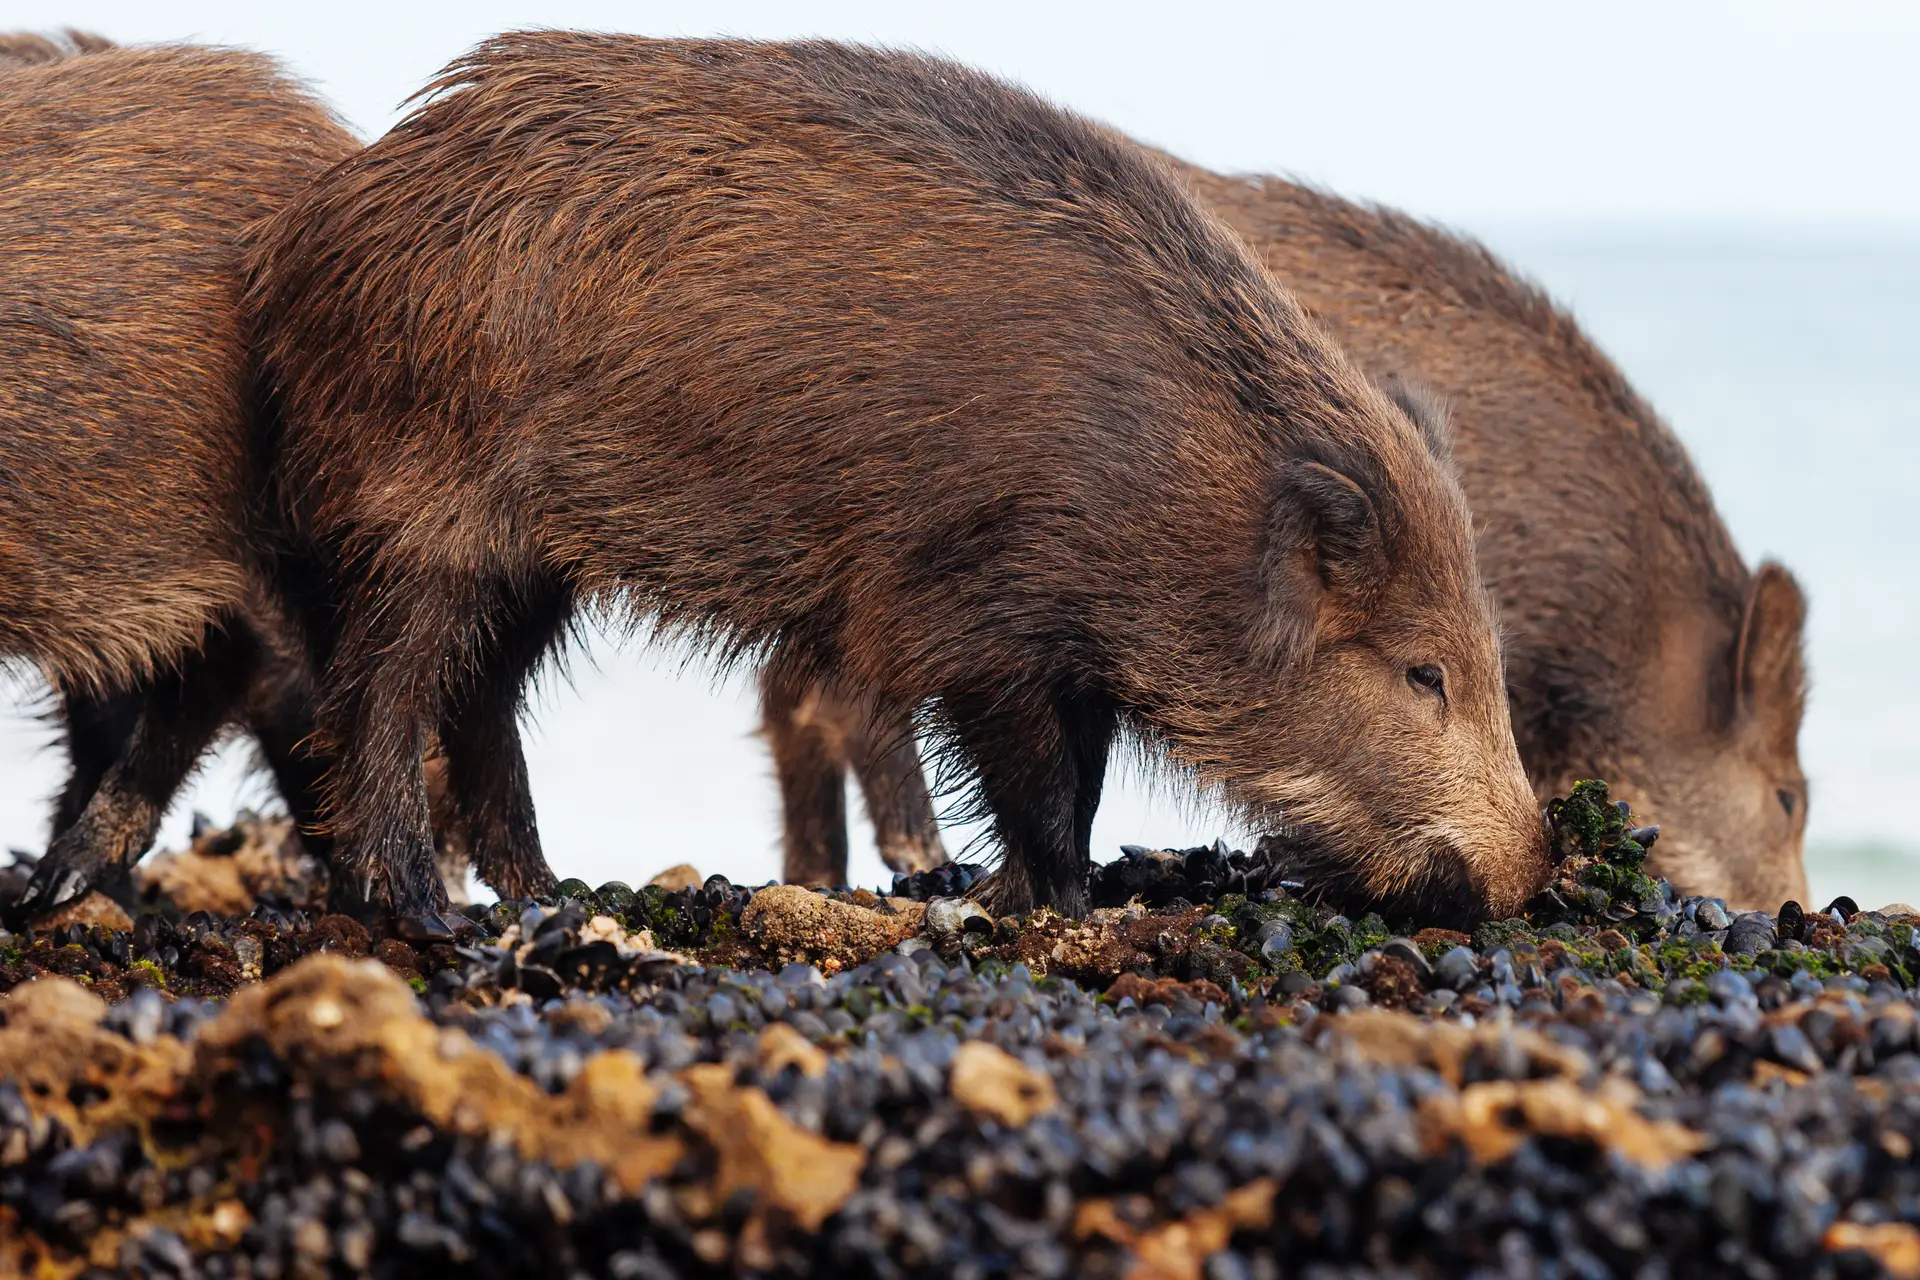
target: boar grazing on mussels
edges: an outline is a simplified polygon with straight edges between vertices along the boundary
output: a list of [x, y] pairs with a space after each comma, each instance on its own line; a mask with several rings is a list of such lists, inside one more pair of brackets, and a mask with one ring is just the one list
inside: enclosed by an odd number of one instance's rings
[[74, 771], [56, 806], [52, 845], [17, 911], [50, 907], [75, 885], [112, 877], [145, 851], [173, 794], [220, 728], [257, 710], [284, 790], [310, 791], [312, 763], [296, 751], [298, 710], [248, 701], [259, 668], [275, 650], [247, 620], [274, 614], [259, 532], [262, 479], [238, 305], [245, 229], [354, 147], [354, 140], [265, 56], [189, 46], [121, 50], [92, 35], [0, 37], [0, 408], [0, 659], [36, 666], [55, 689]]
[[1361, 206], [1273, 178], [1227, 178], [1184, 167], [1197, 195], [1231, 224], [1346, 352], [1372, 374], [1419, 379], [1445, 397], [1454, 427], [1454, 458], [1477, 525], [1480, 571], [1498, 602], [1506, 633], [1509, 694], [1520, 752], [1543, 800], [1584, 777], [1606, 778], [1637, 814], [1663, 828], [1648, 867], [1689, 893], [1723, 896], [1737, 905], [1771, 910], [1808, 894], [1802, 852], [1808, 791], [1796, 748], [1804, 701], [1803, 598], [1790, 573], [1774, 562], [1748, 570], [1682, 444], [1615, 366], [1564, 312], [1480, 247], [1391, 211]]
[[[1766, 910], [1808, 894], [1802, 855], [1807, 793], [1796, 747], [1806, 684], [1800, 646], [1805, 605], [1791, 576], [1776, 563], [1748, 571], [1681, 444], [1567, 314], [1478, 246], [1406, 216], [1271, 178], [1224, 177], [1172, 161], [1205, 204], [1228, 222], [1352, 360], [1377, 378], [1413, 378], [1446, 399], [1453, 425], [1453, 458], [1476, 523], [1480, 570], [1498, 604], [1507, 636], [1507, 688], [1521, 757], [1542, 801], [1586, 777], [1607, 778], [1638, 813], [1663, 824], [1648, 867], [1690, 891]], [[787, 879], [832, 884], [845, 878], [844, 771], [857, 774], [886, 860], [899, 871], [917, 869], [940, 838], [916, 755], [865, 746], [912, 741], [907, 722], [885, 717], [855, 693], [784, 685], [770, 672], [762, 709], [784, 802]]]
[[[1115, 735], [1134, 734], [1230, 803], [1288, 830], [1323, 884], [1351, 898], [1466, 917], [1516, 908], [1548, 871], [1543, 826], [1511, 739], [1494, 617], [1475, 568], [1467, 508], [1446, 464], [1442, 424], [1416, 403], [1412, 417], [1364, 378], [1157, 158], [1026, 93], [938, 59], [815, 43], [674, 41], [552, 32], [503, 35], [452, 65], [409, 119], [317, 182], [267, 223], [247, 299], [284, 419], [282, 466], [300, 528], [329, 553], [337, 601], [319, 723], [341, 760], [329, 790], [334, 837], [364, 871], [384, 870], [403, 919], [430, 924], [439, 905], [420, 754], [436, 726], [451, 751], [449, 785], [474, 815], [519, 794], [516, 715], [526, 674], [580, 608], [619, 607], [712, 653], [858, 689], [885, 709], [931, 706], [942, 748], [965, 770], [1005, 852], [991, 891], [1000, 909], [1086, 906], [1090, 827]], [[531, 821], [510, 828], [535, 852]]]

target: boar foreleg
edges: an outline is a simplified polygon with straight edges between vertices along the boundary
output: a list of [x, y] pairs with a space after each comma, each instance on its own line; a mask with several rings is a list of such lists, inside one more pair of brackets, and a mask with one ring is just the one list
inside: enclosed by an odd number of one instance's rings
[[80, 820], [109, 770], [128, 750], [144, 704], [145, 691], [137, 690], [94, 695], [63, 687], [60, 692], [60, 719], [69, 760], [69, 775], [56, 802], [49, 839], [56, 840]]
[[457, 646], [452, 636], [466, 600], [460, 584], [427, 573], [371, 573], [343, 588], [337, 642], [328, 665], [318, 717], [323, 740], [339, 753], [327, 786], [327, 812], [336, 845], [329, 905], [352, 914], [369, 914], [385, 899], [400, 934], [423, 941], [446, 941], [453, 933], [441, 914], [450, 906], [435, 863], [423, 759], [429, 729], [438, 723], [446, 702], [442, 677]]
[[264, 652], [260, 672], [247, 696], [244, 720], [259, 744], [261, 758], [269, 769], [308, 854], [332, 867], [332, 840], [323, 823], [320, 800], [330, 757], [320, 749], [314, 735], [313, 686], [304, 665], [268, 649]]
[[1113, 707], [1099, 696], [1063, 691], [946, 697], [943, 706], [964, 764], [974, 773], [1003, 851], [1002, 862], [977, 895], [997, 914], [1018, 914], [1043, 905], [1070, 917], [1084, 917], [1089, 903], [1090, 833], [1118, 720]]
[[570, 611], [568, 594], [557, 584], [545, 584], [523, 596], [502, 591], [487, 612], [491, 625], [472, 639], [466, 652], [452, 666], [464, 675], [451, 689], [439, 732], [447, 769], [447, 797], [478, 876], [504, 899], [550, 896], [558, 882], [542, 852], [517, 721], [527, 684], [539, 662], [564, 631]]

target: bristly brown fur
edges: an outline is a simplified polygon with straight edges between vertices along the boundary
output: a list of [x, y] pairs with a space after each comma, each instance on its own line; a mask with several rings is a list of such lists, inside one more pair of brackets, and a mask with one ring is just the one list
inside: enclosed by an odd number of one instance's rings
[[270, 606], [258, 564], [259, 491], [247, 348], [239, 322], [240, 252], [248, 227], [355, 145], [329, 114], [260, 55], [213, 48], [118, 49], [100, 38], [70, 31], [62, 41], [26, 35], [0, 36], [0, 43], [0, 407], [0, 660], [36, 665], [60, 693], [76, 770], [56, 812], [56, 840], [29, 895], [52, 898], [65, 878], [124, 863], [142, 853], [172, 792], [237, 705], [260, 649], [245, 618]]
[[[0, 71], [0, 109], [8, 123], [0, 145], [0, 370], [0, 479], [10, 495], [0, 533], [0, 654], [33, 661], [62, 683], [122, 689], [195, 642], [208, 621], [242, 605], [248, 583], [250, 511], [258, 485], [249, 454], [245, 347], [236, 317], [240, 233], [348, 149], [351, 139], [261, 55], [221, 49], [156, 48], [37, 59]], [[238, 169], [252, 182], [208, 181]]]
[[[974, 777], [1007, 853], [998, 884], [1002, 905], [1084, 905], [1088, 831], [1114, 733], [1138, 733], [1235, 803], [1316, 831], [1316, 848], [1383, 900], [1473, 912], [1511, 908], [1545, 873], [1540, 823], [1518, 767], [1462, 497], [1415, 427], [1343, 359], [1226, 229], [1204, 214], [1160, 163], [1114, 135], [979, 74], [933, 59], [825, 44], [667, 41], [548, 32], [499, 36], [448, 68], [413, 115], [269, 221], [249, 297], [286, 420], [284, 468], [305, 533], [335, 554], [342, 604], [321, 719], [343, 756], [335, 782], [335, 835], [367, 871], [390, 875], [403, 913], [436, 905], [420, 757], [426, 734], [489, 744], [451, 784], [476, 804], [515, 792], [478, 776], [512, 748], [519, 683], [575, 608], [612, 599], [716, 653], [845, 683], [896, 709], [933, 703], [946, 745]], [[1409, 689], [1409, 664], [1447, 667], [1448, 697]], [[532, 845], [531, 812], [501, 826]]]

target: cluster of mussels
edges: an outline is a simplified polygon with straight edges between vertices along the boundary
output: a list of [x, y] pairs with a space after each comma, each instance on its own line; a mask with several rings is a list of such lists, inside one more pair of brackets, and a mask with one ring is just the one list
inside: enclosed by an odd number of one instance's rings
[[1180, 852], [1133, 850], [1097, 872], [1090, 918], [996, 918], [960, 897], [982, 874], [968, 865], [897, 879], [889, 892], [736, 887], [717, 875], [690, 889], [564, 883], [554, 900], [473, 906], [455, 943], [428, 947], [372, 939], [349, 920], [265, 909], [246, 919], [142, 915], [132, 931], [74, 924], [0, 946], [0, 1216], [0, 1273], [236, 1277], [445, 1274], [655, 1277], [706, 1275], [1271, 1277], [1588, 1276], [1920, 1276], [1919, 916], [1855, 908], [1734, 913], [1719, 899], [1682, 897], [1640, 869], [1651, 834], [1589, 783], [1550, 812], [1561, 873], [1523, 917], [1460, 932], [1337, 913], [1251, 855], [1216, 846]]

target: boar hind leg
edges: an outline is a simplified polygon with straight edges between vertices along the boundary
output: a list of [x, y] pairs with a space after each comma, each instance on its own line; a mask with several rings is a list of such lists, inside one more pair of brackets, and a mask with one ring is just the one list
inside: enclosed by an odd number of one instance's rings
[[937, 867], [948, 861], [919, 757], [910, 716], [868, 707], [842, 705], [847, 721], [847, 748], [875, 834], [882, 860], [892, 871], [909, 874]]
[[820, 716], [825, 688], [787, 670], [777, 661], [764, 668], [761, 675], [762, 731], [772, 756], [783, 809], [783, 880], [790, 884], [834, 886], [846, 883], [848, 850], [845, 804], [845, 743], [837, 724]]
[[[149, 849], [170, 802], [218, 732], [229, 722], [251, 679], [258, 649], [245, 631], [211, 631], [202, 647], [130, 694], [95, 701], [80, 695], [68, 698], [78, 782], [81, 774], [94, 772], [103, 756], [112, 756], [76, 815], [57, 834], [12, 913], [24, 919], [43, 914], [95, 888], [130, 903], [129, 868]], [[120, 738], [129, 698], [139, 707], [129, 730]], [[79, 802], [72, 782], [61, 806]]]
[[1045, 906], [1072, 917], [1084, 917], [1089, 901], [1090, 835], [1117, 721], [1113, 709], [1101, 699], [1065, 693], [994, 699], [947, 699], [946, 708], [961, 756], [976, 776], [1003, 850], [1003, 860], [981, 895], [994, 911], [1007, 915]]
[[465, 677], [451, 689], [439, 729], [446, 764], [447, 800], [464, 838], [474, 870], [502, 898], [549, 896], [558, 883], [542, 852], [518, 724], [525, 688], [537, 665], [564, 631], [570, 611], [569, 593], [557, 582], [542, 585], [527, 594], [499, 590], [485, 613], [490, 625], [471, 642], [455, 664]]

